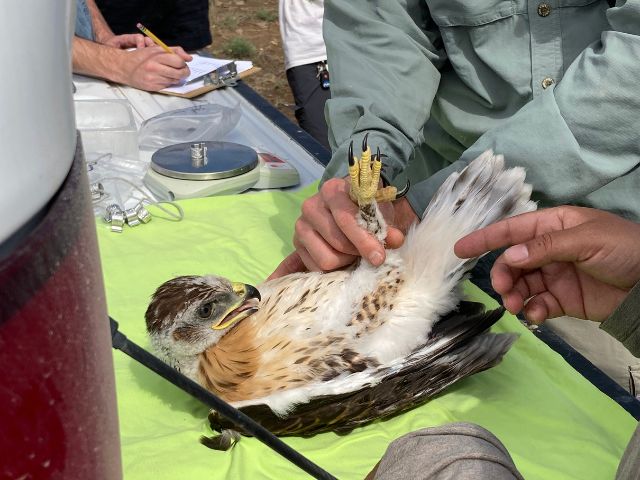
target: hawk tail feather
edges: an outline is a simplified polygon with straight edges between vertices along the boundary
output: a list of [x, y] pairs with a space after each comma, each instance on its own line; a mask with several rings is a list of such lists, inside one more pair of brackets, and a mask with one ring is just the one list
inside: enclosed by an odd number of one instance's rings
[[529, 199], [532, 189], [530, 185], [525, 183], [525, 170], [520, 167], [504, 169], [504, 157], [488, 150], [471, 162], [462, 171], [451, 174], [438, 190], [425, 210], [422, 221], [408, 233], [403, 256], [412, 272], [415, 281], [426, 280], [433, 278], [451, 280], [450, 286], [459, 282], [465, 273], [473, 267], [477, 259], [461, 260], [453, 253], [453, 247], [456, 241], [473, 231], [507, 217], [535, 210], [537, 205]]

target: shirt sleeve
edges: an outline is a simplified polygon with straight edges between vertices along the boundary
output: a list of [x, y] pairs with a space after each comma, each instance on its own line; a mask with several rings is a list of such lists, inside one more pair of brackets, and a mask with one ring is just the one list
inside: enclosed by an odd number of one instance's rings
[[[323, 27], [331, 79], [332, 98], [327, 102], [325, 113], [329, 126], [329, 141], [334, 152], [332, 160], [325, 171], [323, 179], [346, 175], [348, 145], [352, 139], [360, 140], [366, 131], [370, 134], [370, 144], [380, 148], [389, 158], [391, 164], [400, 159], [408, 159], [416, 144], [421, 142], [422, 130], [429, 116], [433, 99], [438, 87], [440, 76], [438, 69], [444, 63], [445, 53], [437, 28], [433, 25], [423, 1], [371, 0], [367, 1], [331, 0], [325, 2]], [[402, 160], [396, 168], [401, 169], [407, 164]], [[356, 145], [353, 152], [358, 154], [360, 146]]]
[[603, 322], [600, 327], [625, 345], [634, 356], [640, 357], [640, 281], [633, 288], [624, 300], [608, 319]]
[[85, 0], [76, 0], [76, 10], [75, 31], [75, 35], [94, 42], [94, 34], [91, 16]]
[[455, 162], [439, 173], [414, 186], [408, 198], [415, 211], [423, 212], [438, 187], [451, 172], [460, 170], [485, 150], [491, 149], [504, 155], [508, 166], [520, 165], [526, 168], [528, 182], [533, 185], [535, 199], [546, 205], [577, 203], [585, 196], [637, 168], [640, 162], [640, 150], [638, 113], [640, 109], [640, 84], [637, 79], [639, 70], [637, 60], [640, 56], [640, 1], [629, 0], [620, 6], [608, 9], [607, 16], [611, 29], [603, 32], [600, 39], [582, 52], [567, 69], [561, 81], [535, 98], [498, 127], [487, 131]]

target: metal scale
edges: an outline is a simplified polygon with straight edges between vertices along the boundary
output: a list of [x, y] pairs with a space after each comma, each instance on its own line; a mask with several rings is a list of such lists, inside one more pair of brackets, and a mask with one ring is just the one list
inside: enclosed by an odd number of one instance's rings
[[296, 169], [283, 160], [269, 153], [259, 153], [247, 146], [230, 142], [206, 141], [197, 143], [184, 143], [167, 146], [155, 152], [152, 156], [150, 167], [144, 178], [145, 185], [156, 195], [164, 199], [179, 199], [238, 193], [251, 189], [282, 188], [297, 185], [299, 181], [299, 175]]

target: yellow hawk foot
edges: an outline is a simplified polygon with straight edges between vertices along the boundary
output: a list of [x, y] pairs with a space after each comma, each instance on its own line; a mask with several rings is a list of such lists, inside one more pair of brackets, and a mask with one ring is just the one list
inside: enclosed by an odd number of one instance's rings
[[382, 166], [382, 156], [378, 147], [376, 154], [372, 155], [368, 143], [368, 134], [363, 138], [361, 158], [357, 159], [353, 154], [353, 141], [350, 145], [348, 152], [350, 183], [350, 199], [359, 206], [359, 224], [382, 242], [384, 242], [387, 230], [385, 221], [377, 207], [377, 203], [394, 201], [407, 193], [408, 186], [400, 192], [393, 186], [378, 188], [381, 184], [380, 177]]
[[391, 202], [405, 195], [408, 190], [408, 184], [401, 192], [394, 186], [388, 186], [379, 188], [380, 183], [380, 176], [382, 165], [382, 155], [378, 147], [376, 154], [372, 155], [371, 149], [368, 145], [368, 132], [363, 139], [361, 156], [358, 160], [353, 154], [353, 142], [350, 144], [348, 153], [349, 169], [349, 173], [351, 182], [350, 191], [350, 199], [360, 207], [372, 204], [374, 200], [378, 203], [387, 202]]

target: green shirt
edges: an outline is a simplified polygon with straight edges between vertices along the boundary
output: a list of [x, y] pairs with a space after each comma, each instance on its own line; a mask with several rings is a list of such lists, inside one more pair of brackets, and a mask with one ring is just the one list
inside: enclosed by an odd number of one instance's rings
[[422, 212], [444, 178], [489, 148], [505, 156], [507, 165], [523, 165], [540, 206], [570, 203], [609, 210], [640, 222], [640, 92], [640, 0], [618, 1], [619, 7], [610, 8], [606, 0], [373, 0], [326, 0], [325, 5], [324, 33], [330, 66], [332, 99], [326, 105], [330, 141], [334, 154], [323, 179], [346, 174], [348, 144], [353, 138], [357, 155], [361, 138], [369, 131], [369, 144], [386, 154], [385, 176], [400, 185], [408, 175], [413, 183], [408, 199], [416, 212]]

